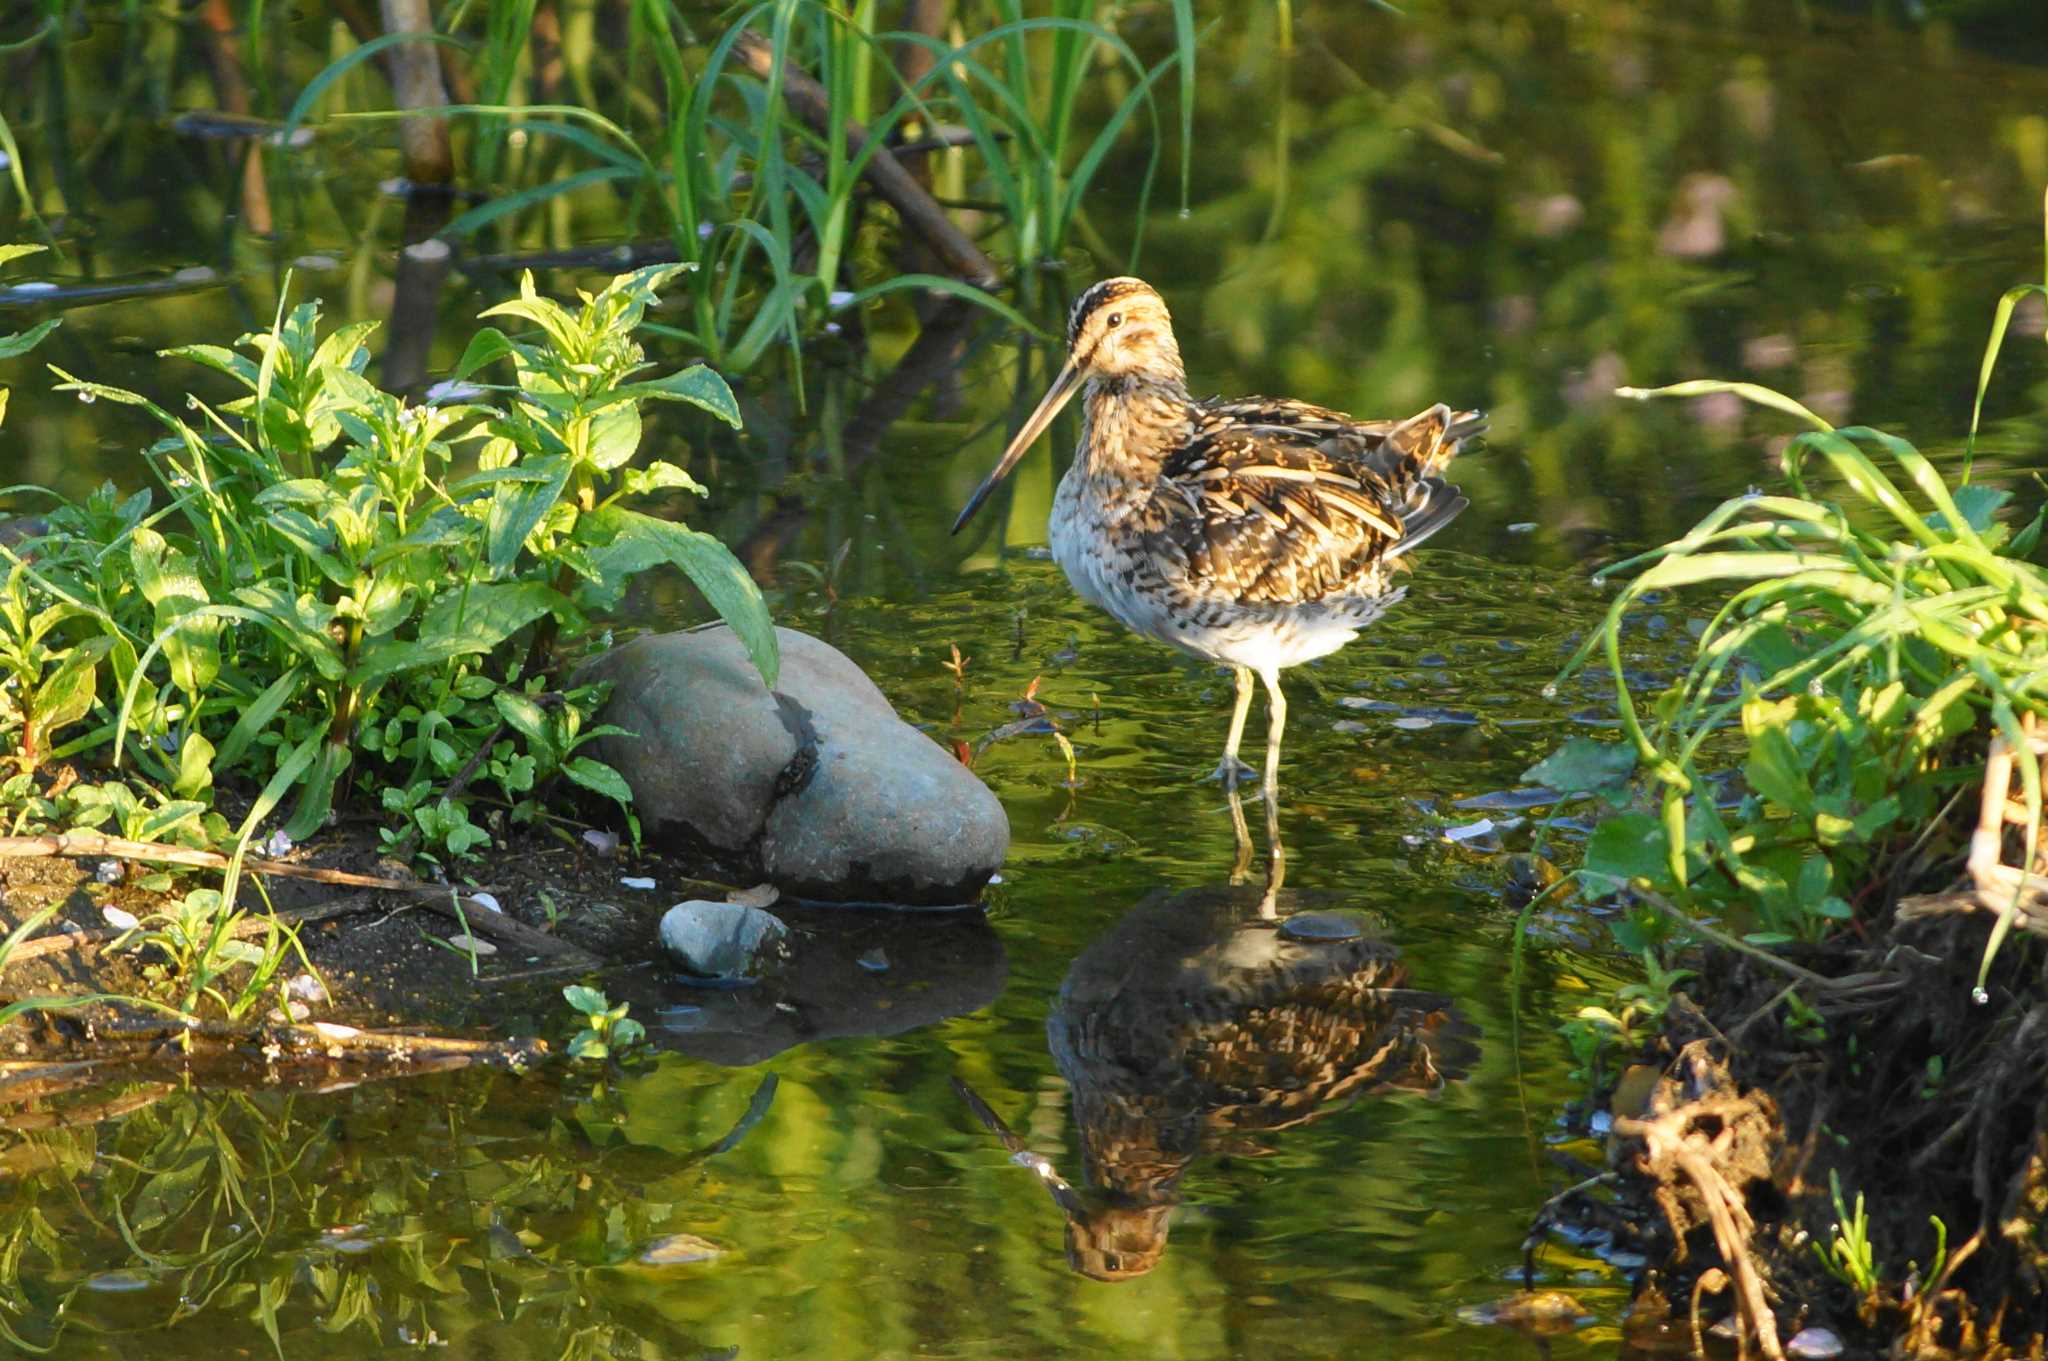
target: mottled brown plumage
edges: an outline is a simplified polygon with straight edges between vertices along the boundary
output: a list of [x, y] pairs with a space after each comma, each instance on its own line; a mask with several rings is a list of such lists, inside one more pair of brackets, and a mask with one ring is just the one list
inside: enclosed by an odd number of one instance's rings
[[1115, 278], [1095, 284], [1076, 302], [1068, 324], [1069, 358], [1050, 389], [955, 523], [959, 528], [1078, 390], [1085, 420], [1074, 463], [1059, 485], [1049, 526], [1053, 553], [1078, 593], [1136, 631], [1237, 671], [1237, 703], [1220, 773], [1233, 786], [1253, 671], [1264, 679], [1272, 707], [1265, 789], [1273, 792], [1285, 709], [1278, 671], [1336, 650], [1403, 596], [1394, 578], [1405, 554], [1449, 523], [1469, 503], [1441, 474], [1465, 442], [1484, 432], [1484, 417], [1440, 404], [1404, 421], [1359, 421], [1341, 412], [1283, 398], [1192, 399], [1167, 309], [1158, 294], [1139, 279]]

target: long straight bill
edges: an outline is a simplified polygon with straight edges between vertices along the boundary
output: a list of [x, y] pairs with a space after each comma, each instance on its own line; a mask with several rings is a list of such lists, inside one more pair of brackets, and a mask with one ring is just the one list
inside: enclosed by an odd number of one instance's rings
[[1042, 399], [1005, 450], [999, 462], [974, 492], [952, 526], [951, 532], [957, 534], [982, 505], [1000, 482], [1013, 468], [1081, 387], [1081, 369], [1070, 357]]

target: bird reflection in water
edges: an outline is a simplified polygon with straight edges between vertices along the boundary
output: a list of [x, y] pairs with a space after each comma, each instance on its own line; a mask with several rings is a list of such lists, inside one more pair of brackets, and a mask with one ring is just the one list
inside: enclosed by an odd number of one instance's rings
[[1413, 989], [1393, 947], [1347, 914], [1301, 911], [1297, 896], [1280, 891], [1278, 841], [1266, 882], [1151, 893], [1073, 961], [1046, 1026], [1051, 1054], [1069, 1088], [1085, 1166], [1085, 1187], [1072, 1186], [963, 1083], [954, 1084], [977, 1118], [1009, 1148], [1015, 1162], [1035, 1170], [1065, 1215], [1068, 1258], [1075, 1270], [1105, 1282], [1129, 1279], [1152, 1271], [1164, 1253], [1184, 1174], [1204, 1154], [1257, 1156], [1269, 1151], [1259, 1136], [1303, 1125], [1364, 1096], [1401, 1091], [1431, 1093], [1464, 1076], [1477, 1057], [1476, 1032], [1445, 994]]

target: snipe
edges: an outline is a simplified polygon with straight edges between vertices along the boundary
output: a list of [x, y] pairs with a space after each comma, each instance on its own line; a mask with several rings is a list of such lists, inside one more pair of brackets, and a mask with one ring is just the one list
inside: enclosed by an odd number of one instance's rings
[[1484, 415], [1439, 404], [1401, 421], [1360, 421], [1340, 412], [1284, 398], [1192, 399], [1167, 308], [1157, 292], [1138, 278], [1120, 277], [1093, 284], [1074, 304], [1067, 329], [1068, 358], [1053, 383], [952, 526], [957, 533], [1078, 391], [1085, 414], [1076, 458], [1059, 485], [1049, 522], [1052, 553], [1078, 593], [1138, 633], [1235, 670], [1236, 702], [1219, 775], [1234, 789], [1241, 769], [1237, 757], [1257, 672], [1269, 695], [1270, 719], [1263, 789], [1274, 796], [1286, 708], [1279, 671], [1336, 651], [1403, 597], [1401, 558], [1456, 517], [1469, 502], [1440, 475], [1462, 446], [1485, 429]]

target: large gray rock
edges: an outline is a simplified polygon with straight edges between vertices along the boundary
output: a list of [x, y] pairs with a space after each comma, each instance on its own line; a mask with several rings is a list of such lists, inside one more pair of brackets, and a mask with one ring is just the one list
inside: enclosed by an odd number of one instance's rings
[[770, 695], [729, 628], [715, 627], [641, 637], [586, 665], [580, 678], [613, 681], [613, 695], [600, 719], [634, 735], [599, 739], [594, 754], [620, 771], [633, 790], [641, 825], [652, 838], [711, 853], [736, 871], [770, 879], [786, 891], [812, 898], [945, 907], [972, 901], [1008, 852], [1008, 822], [999, 802], [980, 780], [924, 734], [902, 721], [879, 689], [843, 653], [807, 635], [780, 628], [781, 670], [777, 691]]

